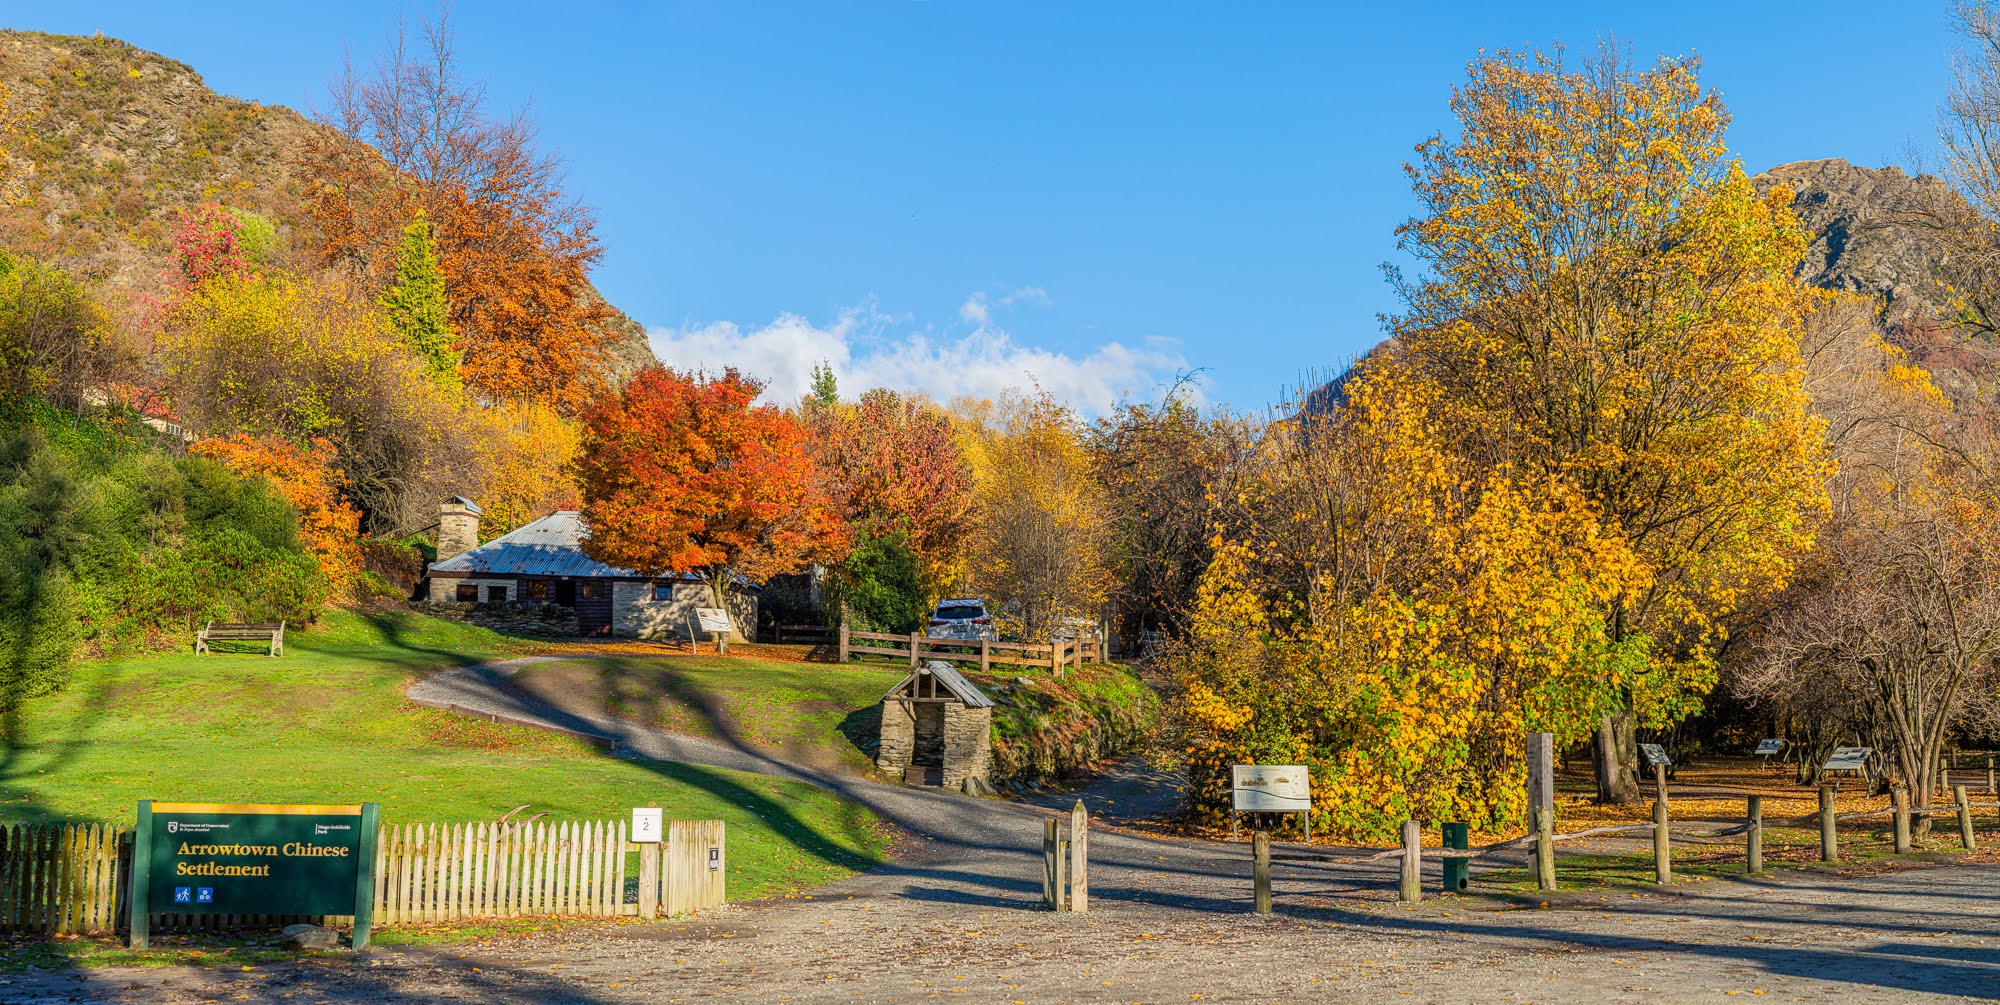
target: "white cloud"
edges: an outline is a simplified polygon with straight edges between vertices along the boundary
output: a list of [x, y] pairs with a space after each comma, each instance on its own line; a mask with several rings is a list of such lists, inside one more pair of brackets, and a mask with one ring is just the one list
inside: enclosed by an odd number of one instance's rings
[[1018, 304], [1048, 305], [1047, 292], [1031, 286], [994, 299], [976, 292], [959, 308], [960, 321], [970, 329], [952, 333], [912, 327], [910, 319], [879, 315], [871, 305], [850, 309], [822, 325], [790, 312], [748, 332], [735, 322], [721, 321], [651, 329], [651, 347], [664, 364], [681, 369], [733, 367], [769, 382], [762, 400], [780, 403], [796, 402], [808, 389], [812, 367], [824, 359], [832, 366], [845, 398], [871, 387], [924, 391], [942, 402], [961, 395], [992, 397], [1007, 389], [1039, 387], [1087, 414], [1103, 414], [1126, 392], [1143, 398], [1186, 364], [1169, 340], [1149, 338], [1137, 347], [1109, 341], [1081, 357], [1020, 343], [992, 322], [994, 310]]

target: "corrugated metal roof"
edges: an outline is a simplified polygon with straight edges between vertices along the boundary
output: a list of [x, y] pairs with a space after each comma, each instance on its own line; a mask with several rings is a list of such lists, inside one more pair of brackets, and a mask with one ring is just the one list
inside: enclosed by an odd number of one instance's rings
[[[610, 577], [643, 578], [637, 571], [608, 565], [588, 557], [580, 548], [587, 531], [579, 511], [558, 511], [459, 555], [428, 566], [433, 573], [447, 573], [573, 577]], [[702, 578], [684, 571], [653, 578], [700, 582]], [[759, 589], [752, 581], [738, 575], [731, 577], [737, 589]]]
[[637, 571], [614, 567], [590, 558], [580, 550], [586, 529], [577, 511], [560, 511], [523, 526], [460, 555], [429, 566], [433, 572], [576, 577], [637, 577]]
[[919, 674], [928, 673], [934, 677], [968, 707], [994, 707], [994, 702], [946, 661], [930, 660], [918, 671], [913, 672], [884, 694], [884, 700], [893, 699], [916, 679]]

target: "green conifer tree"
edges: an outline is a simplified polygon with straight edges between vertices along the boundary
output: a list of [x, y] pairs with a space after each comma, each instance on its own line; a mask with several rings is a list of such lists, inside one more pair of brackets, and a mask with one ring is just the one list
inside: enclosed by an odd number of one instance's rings
[[378, 303], [392, 326], [412, 351], [424, 361], [427, 376], [439, 386], [455, 391], [461, 387], [458, 371], [461, 355], [453, 346], [455, 337], [449, 322], [449, 305], [430, 225], [420, 209], [415, 219], [404, 229], [398, 251], [396, 282], [382, 296]]
[[828, 361], [823, 360], [812, 368], [810, 396], [815, 403], [821, 406], [830, 406], [838, 402], [837, 381]]

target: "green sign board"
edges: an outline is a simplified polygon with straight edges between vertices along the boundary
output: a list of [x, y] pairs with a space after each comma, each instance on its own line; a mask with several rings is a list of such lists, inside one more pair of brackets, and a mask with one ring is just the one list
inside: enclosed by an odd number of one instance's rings
[[373, 895], [373, 867], [377, 821], [376, 804], [320, 805], [217, 804], [144, 802], [139, 804], [134, 860], [133, 923], [135, 946], [144, 944], [144, 914], [352, 915], [356, 918], [355, 945], [365, 945]]

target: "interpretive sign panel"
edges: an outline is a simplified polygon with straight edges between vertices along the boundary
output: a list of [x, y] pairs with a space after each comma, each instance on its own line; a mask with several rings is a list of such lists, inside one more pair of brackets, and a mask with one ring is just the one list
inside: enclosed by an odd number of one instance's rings
[[1257, 812], [1306, 812], [1311, 810], [1310, 775], [1305, 766], [1235, 765], [1233, 769], [1232, 806], [1236, 811]]
[[712, 632], [727, 633], [733, 629], [726, 609], [708, 608], [697, 608], [695, 612], [701, 630]]
[[377, 813], [376, 804], [313, 805], [169, 803], [146, 801], [139, 804], [134, 853], [133, 930], [143, 936], [145, 914], [206, 914], [355, 915], [357, 945], [365, 944], [373, 891], [373, 862]]
[[1760, 742], [1754, 753], [1758, 756], [1769, 756], [1781, 753], [1786, 745], [1786, 740], [1778, 738], [1766, 738]]
[[1643, 743], [1638, 746], [1647, 767], [1672, 767], [1672, 762], [1662, 745], [1653, 743]]
[[1823, 771], [1863, 771], [1868, 757], [1873, 748], [1863, 747], [1842, 747], [1836, 749], [1823, 766]]

